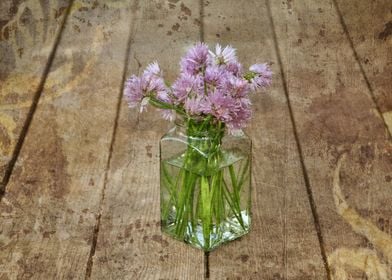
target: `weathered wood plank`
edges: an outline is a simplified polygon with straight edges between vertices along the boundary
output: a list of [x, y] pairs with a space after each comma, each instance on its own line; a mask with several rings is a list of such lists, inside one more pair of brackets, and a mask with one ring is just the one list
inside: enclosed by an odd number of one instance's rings
[[[130, 111], [124, 101], [121, 105], [120, 114], [103, 206], [101, 222], [91, 279], [202, 279], [204, 272], [204, 256], [203, 252], [163, 235], [160, 230], [159, 179], [159, 138], [167, 129], [168, 125], [154, 109], [140, 115], [134, 110]], [[199, 4], [194, 1], [163, 1], [140, 1], [142, 16], [131, 45], [129, 74], [141, 72], [151, 61], [158, 60], [167, 78], [173, 81], [179, 70], [179, 60], [189, 46], [199, 39]]]
[[[377, 103], [381, 111], [385, 115], [392, 111], [392, 49], [392, 2], [388, 0], [365, 1], [367, 0], [347, 1], [336, 0], [337, 6], [341, 14], [344, 23], [347, 28], [348, 34], [353, 44], [355, 51], [367, 77], [369, 83]], [[392, 123], [390, 123], [392, 132]]]
[[325, 272], [317, 236], [302, 174], [288, 109], [274, 46], [273, 35], [265, 2], [261, 1], [233, 1], [209, 1], [204, 10], [206, 16], [204, 26], [206, 42], [231, 44], [237, 48], [240, 59], [247, 66], [257, 62], [270, 61], [275, 74], [273, 87], [266, 93], [260, 93], [253, 98], [254, 114], [251, 124], [247, 131], [253, 142], [253, 177], [252, 210], [253, 224], [250, 234], [211, 253], [209, 257], [211, 279], [325, 279]]
[[0, 5], [0, 129], [0, 193], [3, 188], [2, 181], [12, 157], [13, 152], [26, 120], [35, 95], [45, 74], [45, 69], [52, 51], [59, 37], [67, 9], [70, 0], [40, 1], [27, 0], [19, 1], [3, 0]]
[[[307, 1], [270, 2], [285, 73], [287, 78], [286, 82], [310, 185], [316, 205], [332, 278], [337, 279], [363, 279], [366, 274], [369, 279], [390, 279], [392, 275], [390, 271], [392, 242], [391, 237], [392, 190], [391, 186], [392, 160], [392, 145], [383, 121], [377, 112], [349, 43], [340, 22], [332, 1]], [[342, 186], [333, 188], [333, 175], [339, 155], [346, 152], [348, 156], [341, 169]]]
[[127, 43], [126, 39], [130, 29], [130, 20], [136, 15], [128, 1], [74, 1], [74, 7], [68, 21], [46, 84], [5, 195], [0, 204], [0, 279], [84, 279], [104, 182], [104, 175], [107, 164], [112, 133], [117, 107], [117, 99], [121, 87], [122, 73]]

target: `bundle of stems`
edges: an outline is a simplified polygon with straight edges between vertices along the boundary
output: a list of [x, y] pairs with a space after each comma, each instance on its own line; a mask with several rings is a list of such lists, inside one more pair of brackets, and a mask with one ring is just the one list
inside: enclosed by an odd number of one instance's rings
[[[243, 221], [241, 205], [241, 189], [247, 179], [249, 164], [249, 158], [240, 170], [235, 170], [233, 164], [225, 165], [226, 156], [221, 146], [225, 130], [223, 122], [213, 122], [208, 117], [200, 121], [190, 118], [185, 120], [187, 143], [187, 148], [181, 156], [182, 160], [182, 165], [178, 173], [171, 174], [164, 163], [161, 165], [164, 183], [170, 197], [166, 205], [164, 205], [163, 220], [167, 222], [171, 214], [173, 218], [173, 227], [171, 234], [178, 239], [197, 243], [199, 247], [207, 251], [214, 247], [214, 240], [221, 241], [224, 232], [221, 228], [228, 218], [234, 219], [245, 231], [247, 226]], [[198, 227], [202, 229], [202, 236], [197, 235]]]

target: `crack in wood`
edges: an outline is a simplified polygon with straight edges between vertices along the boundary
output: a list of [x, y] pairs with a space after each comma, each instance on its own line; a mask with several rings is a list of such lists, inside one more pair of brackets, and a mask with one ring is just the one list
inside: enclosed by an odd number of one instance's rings
[[205, 39], [204, 32], [204, 0], [200, 0], [199, 9], [199, 18], [200, 26], [199, 24], [200, 41], [203, 42], [204, 42], [204, 37]]
[[387, 121], [384, 116], [378, 103], [375, 96], [373, 87], [372, 87], [368, 77], [361, 62], [360, 58], [354, 46], [354, 42], [350, 36], [348, 29], [343, 17], [342, 13], [336, 0], [332, 0], [333, 3], [339, 19], [341, 25], [348, 41], [354, 57], [360, 69], [360, 71], [364, 79], [369, 92], [369, 94], [374, 104], [375, 108], [385, 127], [386, 133], [388, 134], [389, 140], [392, 140], [392, 135], [387, 123]]
[[24, 143], [24, 140], [27, 134], [38, 105], [41, 96], [56, 53], [59, 44], [61, 40], [62, 34], [72, 7], [74, 0], [70, 0], [68, 5], [63, 19], [60, 25], [60, 28], [56, 36], [53, 47], [50, 53], [46, 64], [39, 84], [37, 89], [35, 93], [29, 110], [27, 114], [26, 120], [22, 128], [19, 136], [15, 146], [10, 160], [6, 167], [5, 173], [2, 181], [0, 184], [0, 203], [6, 191], [6, 186], [7, 186], [13, 171], [16, 162], [19, 156], [21, 150]]
[[[123, 99], [123, 95], [124, 85], [126, 78], [127, 74], [127, 70], [129, 66], [130, 55], [131, 51], [131, 47], [135, 31], [133, 27], [135, 26], [135, 15], [138, 8], [135, 8], [133, 14], [130, 24], [130, 30], [127, 42], [127, 46], [125, 54], [125, 61], [123, 69], [123, 73], [118, 96], [117, 100], [116, 111], [112, 133], [108, 157], [105, 169], [104, 179], [104, 183], [99, 206], [99, 213], [96, 219], [96, 224], [94, 228], [93, 237], [89, 256], [86, 267], [85, 279], [90, 279], [94, 262], [94, 257], [98, 240], [101, 218], [103, 210], [103, 204], [105, 197], [105, 193], [108, 181], [108, 171], [109, 171], [112, 158], [115, 140], [117, 132], [118, 124], [121, 111], [121, 104]], [[134, 0], [134, 7], [139, 7], [139, 0]]]
[[273, 41], [277, 57], [282, 81], [291, 123], [299, 157], [302, 172], [305, 184], [307, 194], [311, 210], [318, 239], [322, 258], [327, 275], [327, 279], [331, 280], [330, 268], [329, 267], [322, 233], [318, 214], [316, 205], [314, 200], [309, 178], [304, 160], [302, 148], [299, 138], [296, 125], [293, 111], [289, 96], [288, 86], [282, 60], [278, 41], [274, 21], [270, 4], [270, 0], [265, 0], [268, 12], [268, 16], [273, 34]]
[[[199, 31], [200, 41], [203, 42], [204, 42], [205, 38], [204, 31], [204, 0], [200, 0], [199, 3], [199, 23], [200, 21], [199, 27]], [[210, 277], [210, 273], [209, 256], [209, 252], [205, 252], [204, 255], [204, 279], [209, 279]]]
[[208, 279], [210, 278], [210, 274], [209, 259], [209, 252], [205, 252], [204, 255], [204, 279]]

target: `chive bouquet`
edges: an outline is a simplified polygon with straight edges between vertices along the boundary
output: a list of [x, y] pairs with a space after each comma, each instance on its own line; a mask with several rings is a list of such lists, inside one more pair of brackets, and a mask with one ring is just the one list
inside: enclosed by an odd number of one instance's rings
[[132, 75], [125, 83], [124, 94], [129, 106], [144, 111], [149, 104], [160, 110], [163, 118], [175, 122], [175, 126], [163, 136], [160, 142], [161, 227], [164, 232], [175, 238], [207, 251], [211, 250], [223, 243], [237, 238], [247, 233], [250, 229], [251, 141], [242, 131], [252, 116], [250, 94], [267, 88], [271, 83], [272, 72], [268, 64], [254, 64], [245, 71], [237, 58], [235, 49], [230, 46], [222, 47], [218, 44], [213, 51], [204, 43], [198, 43], [189, 49], [180, 62], [180, 73], [177, 79], [171, 84], [164, 80], [163, 73], [157, 62], [150, 63], [140, 76]]

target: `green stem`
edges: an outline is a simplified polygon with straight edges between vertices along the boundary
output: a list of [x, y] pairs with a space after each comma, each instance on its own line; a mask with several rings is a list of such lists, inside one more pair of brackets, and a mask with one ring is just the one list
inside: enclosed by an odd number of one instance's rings
[[222, 171], [218, 171], [218, 173], [214, 176], [212, 188], [212, 200], [213, 210], [215, 218], [215, 223], [218, 231], [220, 234], [219, 228], [224, 218], [224, 203], [222, 191], [222, 178], [223, 174]]
[[[222, 238], [223, 232], [221, 225], [235, 218], [244, 230], [246, 230], [241, 211], [241, 202], [240, 195], [242, 186], [246, 181], [249, 168], [249, 160], [236, 172], [233, 164], [226, 167], [220, 162], [226, 158], [221, 149], [224, 124], [220, 122], [215, 123], [210, 115], [201, 121], [186, 118], [187, 149], [182, 157], [183, 164], [175, 179], [171, 177], [167, 168], [163, 164], [162, 171], [163, 181], [167, 188], [170, 198], [164, 216], [166, 218], [171, 207], [175, 207], [176, 211], [173, 232], [177, 238], [195, 243], [207, 251], [213, 247], [215, 238]], [[225, 182], [226, 171], [230, 177]], [[198, 234], [198, 230], [202, 235], [202, 239]]]
[[[223, 180], [223, 181], [227, 195], [226, 197], [231, 209], [236, 217], [242, 228], [245, 229], [244, 223], [242, 217], [241, 210], [239, 202], [239, 198], [237, 198], [235, 188], [233, 183], [233, 192], [231, 193], [224, 179]], [[230, 200], [227, 199], [230, 198]]]
[[153, 106], [160, 109], [174, 110], [175, 111], [179, 114], [181, 115], [185, 115], [185, 111], [179, 107], [172, 104], [167, 103], [159, 100], [156, 98], [152, 96], [151, 96], [147, 98], [149, 98], [149, 103]]
[[226, 188], [223, 188], [223, 195], [229, 205], [229, 206], [237, 220], [238, 220], [242, 227], [245, 228], [244, 225], [242, 218], [239, 212], [238, 214], [237, 211], [235, 204], [233, 202], [233, 198], [231, 197], [230, 190], [229, 190], [227, 185], [224, 179], [223, 181], [223, 186]]
[[239, 181], [238, 186], [239, 192], [241, 189], [243, 184], [248, 177], [249, 173], [248, 171], [247, 173], [250, 164], [250, 160], [249, 157], [246, 161], [245, 165], [242, 170]]
[[203, 234], [205, 246], [205, 248], [209, 248], [210, 241], [211, 211], [211, 195], [210, 188], [208, 180], [208, 178], [202, 175], [201, 180], [201, 187], [200, 185], [201, 190], [202, 212], [202, 222]]

